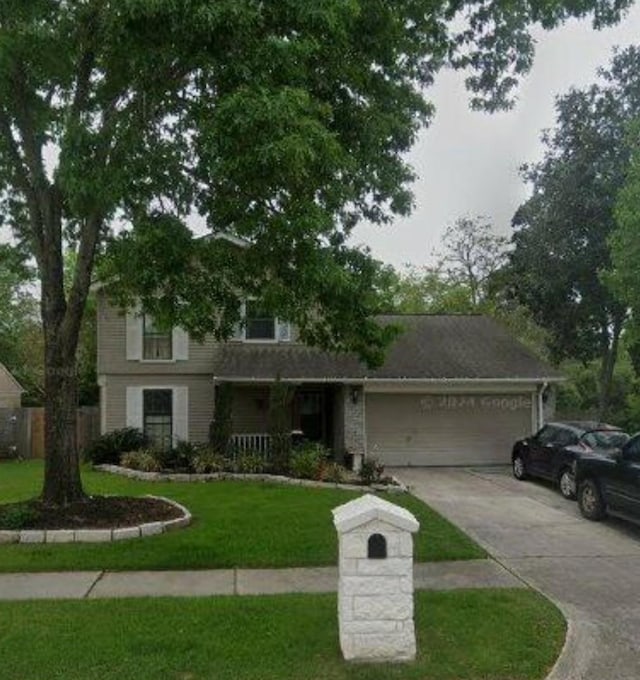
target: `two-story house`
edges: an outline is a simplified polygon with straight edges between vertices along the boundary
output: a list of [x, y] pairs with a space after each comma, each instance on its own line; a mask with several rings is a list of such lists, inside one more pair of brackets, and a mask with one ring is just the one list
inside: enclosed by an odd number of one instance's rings
[[471, 465], [509, 462], [512, 441], [535, 430], [545, 418], [545, 398], [550, 384], [563, 379], [559, 374], [536, 358], [497, 323], [487, 317], [468, 315], [417, 315], [380, 317], [380, 323], [400, 323], [406, 330], [392, 346], [382, 368], [369, 370], [353, 356], [327, 353], [298, 343], [293, 327], [269, 316], [252, 304], [247, 304], [245, 324], [235, 337], [226, 342], [195, 342], [180, 328], [168, 333], [160, 331], [149, 317], [120, 313], [100, 294], [98, 309], [98, 371], [101, 400], [101, 430], [105, 432], [130, 425], [142, 429], [155, 441], [206, 441], [213, 416], [216, 386], [223, 382], [233, 384], [232, 421], [235, 440], [260, 449], [268, 443], [269, 387], [277, 377], [296, 386], [291, 411], [291, 430], [301, 430], [307, 439], [320, 441], [338, 452], [347, 451], [355, 456], [356, 465], [363, 455], [372, 455], [390, 465]]

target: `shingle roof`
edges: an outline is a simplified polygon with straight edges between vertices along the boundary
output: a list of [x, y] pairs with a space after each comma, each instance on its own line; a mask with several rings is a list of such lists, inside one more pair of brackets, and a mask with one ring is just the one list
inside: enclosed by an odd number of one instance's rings
[[561, 374], [541, 361], [506, 331], [500, 324], [488, 317], [476, 315], [387, 315], [379, 317], [380, 324], [394, 323], [403, 327], [404, 331], [390, 348], [383, 366], [371, 371], [353, 355], [329, 353], [297, 343], [283, 344], [229, 342], [221, 346], [214, 361], [214, 375], [219, 379], [231, 378], [272, 380], [278, 375], [283, 379], [319, 380], [334, 379], [421, 379], [428, 380], [501, 379], [535, 381], [562, 378]]

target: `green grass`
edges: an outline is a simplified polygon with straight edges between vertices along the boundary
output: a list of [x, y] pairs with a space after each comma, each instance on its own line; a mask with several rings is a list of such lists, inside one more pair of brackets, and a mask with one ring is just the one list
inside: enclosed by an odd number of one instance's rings
[[0, 651], [3, 680], [103, 679], [248, 680], [339, 680], [518, 680], [543, 678], [558, 655], [564, 639], [565, 622], [556, 608], [535, 592], [520, 590], [472, 590], [444, 592], [420, 592], [416, 594], [416, 625], [419, 655], [415, 663], [396, 665], [346, 664], [341, 658], [338, 642], [335, 595], [302, 595], [192, 599], [162, 599], [2, 603], [0, 621]]
[[[0, 572], [86, 570], [135, 570], [248, 567], [318, 566], [337, 563], [337, 542], [330, 509], [355, 497], [358, 493], [332, 489], [315, 489], [281, 485], [230, 481], [209, 483], [162, 483], [140, 482], [86, 469], [83, 473], [85, 489], [90, 494], [162, 495], [176, 500], [190, 509], [194, 516], [194, 523], [189, 528], [160, 536], [108, 544], [26, 545], [0, 545]], [[460, 560], [486, 557], [486, 553], [462, 532], [414, 497], [402, 494], [390, 497], [392, 501], [405, 506], [415, 514], [421, 525], [415, 544], [416, 561]], [[36, 496], [40, 491], [43, 467], [39, 462], [0, 463], [0, 503], [16, 502]]]

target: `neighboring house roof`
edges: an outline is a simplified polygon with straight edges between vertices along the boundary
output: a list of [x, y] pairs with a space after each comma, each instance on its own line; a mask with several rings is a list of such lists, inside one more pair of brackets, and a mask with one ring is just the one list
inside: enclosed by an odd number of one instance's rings
[[214, 361], [214, 376], [218, 379], [273, 380], [278, 375], [285, 380], [369, 379], [374, 380], [511, 380], [535, 381], [562, 380], [562, 375], [537, 358], [498, 323], [491, 318], [477, 315], [386, 315], [378, 318], [382, 324], [400, 324], [405, 330], [390, 348], [383, 366], [374, 370], [369, 369], [352, 355], [338, 355], [325, 352], [296, 343], [260, 344], [230, 342], [221, 346]]
[[0, 394], [22, 394], [25, 390], [6, 367], [0, 362]]

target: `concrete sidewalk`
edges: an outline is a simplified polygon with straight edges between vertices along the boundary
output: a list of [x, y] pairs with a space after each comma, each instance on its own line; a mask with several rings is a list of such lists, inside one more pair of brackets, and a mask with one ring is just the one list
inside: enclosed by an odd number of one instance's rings
[[[122, 598], [133, 597], [204, 597], [218, 595], [266, 595], [288, 593], [313, 593], [336, 592], [338, 576], [336, 567], [316, 568], [200, 570], [196, 571], [159, 571], [113, 572], [106, 571], [0, 574], [0, 600], [69, 599]], [[416, 564], [414, 570], [414, 587], [420, 590], [443, 590], [469, 588], [503, 588], [524, 587], [526, 585], [493, 559]]]

